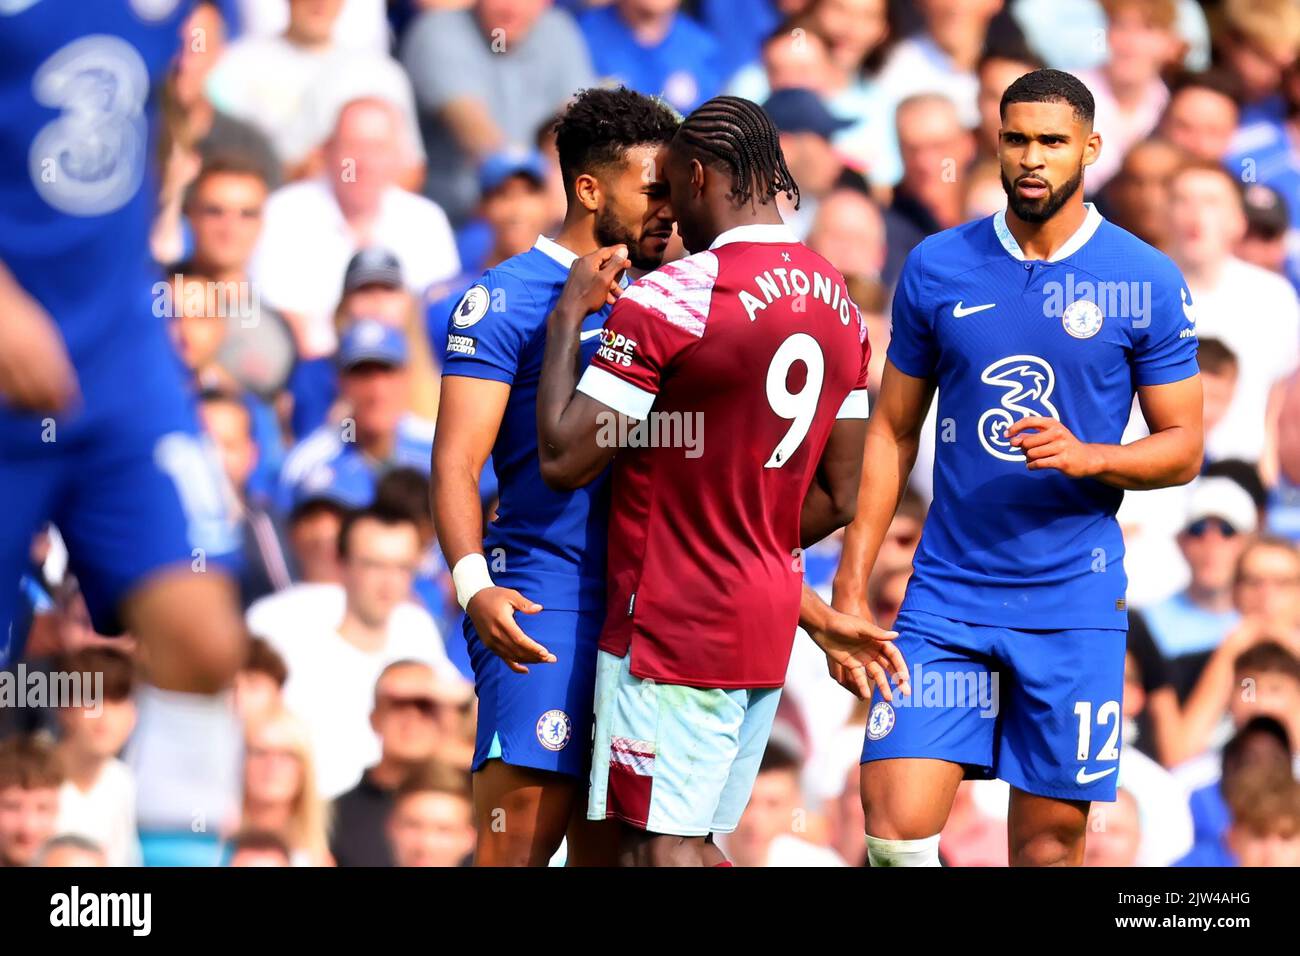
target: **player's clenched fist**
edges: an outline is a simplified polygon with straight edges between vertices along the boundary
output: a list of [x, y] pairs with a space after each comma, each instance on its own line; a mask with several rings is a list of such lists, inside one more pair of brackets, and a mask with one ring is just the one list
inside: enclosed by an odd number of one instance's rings
[[1009, 427], [1006, 433], [1012, 445], [1019, 448], [1025, 453], [1028, 470], [1054, 469], [1074, 478], [1091, 477], [1100, 473], [1103, 467], [1099, 450], [1093, 445], [1079, 441], [1058, 419], [1040, 416], [1030, 416], [1018, 420]]
[[623, 245], [601, 247], [594, 252], [579, 258], [574, 262], [556, 308], [556, 313], [564, 316], [581, 318], [615, 302], [620, 292], [619, 280], [628, 263], [627, 247]]
[[499, 587], [488, 587], [479, 591], [467, 602], [466, 610], [482, 643], [504, 660], [513, 671], [522, 674], [529, 673], [525, 663], [553, 663], [558, 659], [544, 647], [531, 639], [521, 630], [515, 620], [515, 612], [520, 611], [526, 614], [536, 614], [542, 610], [542, 606], [530, 600], [514, 589]]
[[77, 379], [58, 329], [43, 308], [14, 281], [0, 265], [0, 362], [0, 394], [19, 409], [40, 412], [58, 412], [67, 409], [78, 396]]

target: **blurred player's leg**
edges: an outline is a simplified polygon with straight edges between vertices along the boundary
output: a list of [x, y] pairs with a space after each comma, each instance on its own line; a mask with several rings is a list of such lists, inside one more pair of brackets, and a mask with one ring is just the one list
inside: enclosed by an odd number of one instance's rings
[[478, 837], [475, 866], [546, 866], [562, 842], [583, 788], [580, 780], [556, 773], [509, 765], [498, 758], [486, 762], [473, 776], [474, 807]]
[[588, 783], [584, 779], [573, 805], [572, 814], [566, 835], [567, 847], [567, 866], [603, 866], [610, 867], [618, 865], [621, 845], [619, 826], [611, 821], [591, 821], [586, 818], [587, 795]]
[[1013, 787], [1009, 804], [1008, 829], [1009, 861], [1012, 866], [1082, 866], [1085, 846], [1086, 823], [1090, 806], [1090, 801], [1070, 801], [1034, 795]]
[[196, 573], [187, 565], [158, 573], [127, 598], [121, 613], [128, 630], [140, 639], [143, 658], [150, 682], [159, 689], [202, 694], [215, 694], [229, 689], [245, 654], [245, 628], [238, 610], [238, 593], [234, 579], [222, 573]]

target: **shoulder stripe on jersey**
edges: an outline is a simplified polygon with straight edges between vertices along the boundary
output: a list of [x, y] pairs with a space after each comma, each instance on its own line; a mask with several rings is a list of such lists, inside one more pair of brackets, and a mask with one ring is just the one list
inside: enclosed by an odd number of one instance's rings
[[646, 420], [657, 396], [595, 365], [589, 365], [577, 385], [577, 390], [586, 394], [610, 408], [632, 419]]
[[867, 389], [856, 389], [851, 391], [842, 404], [836, 415], [836, 419], [865, 419], [869, 417], [869, 394]]
[[671, 263], [643, 277], [624, 292], [625, 296], [669, 322], [698, 337], [703, 335], [718, 269], [717, 256], [710, 252], [704, 252]]

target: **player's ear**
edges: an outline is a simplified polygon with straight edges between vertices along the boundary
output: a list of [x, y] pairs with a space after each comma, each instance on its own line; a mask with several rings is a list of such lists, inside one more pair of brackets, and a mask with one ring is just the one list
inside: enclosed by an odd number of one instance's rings
[[690, 181], [694, 192], [697, 196], [702, 193], [704, 189], [705, 173], [703, 165], [697, 158], [691, 158]]
[[1083, 153], [1082, 162], [1083, 166], [1090, 166], [1096, 162], [1100, 154], [1102, 146], [1102, 140], [1100, 134], [1095, 131], [1090, 131], [1087, 136]]
[[600, 208], [602, 190], [598, 179], [593, 175], [585, 173], [579, 175], [574, 182], [574, 194], [579, 203], [589, 212], [595, 212]]

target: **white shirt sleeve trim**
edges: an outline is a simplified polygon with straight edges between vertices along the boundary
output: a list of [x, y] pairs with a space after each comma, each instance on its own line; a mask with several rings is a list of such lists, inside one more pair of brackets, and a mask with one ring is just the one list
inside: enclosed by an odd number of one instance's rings
[[627, 417], [638, 420], [646, 420], [656, 398], [655, 394], [644, 390], [597, 366], [588, 366], [577, 386], [577, 390], [586, 394]]
[[842, 404], [836, 416], [837, 419], [865, 419], [869, 417], [869, 394], [867, 389], [857, 389], [850, 392]]

